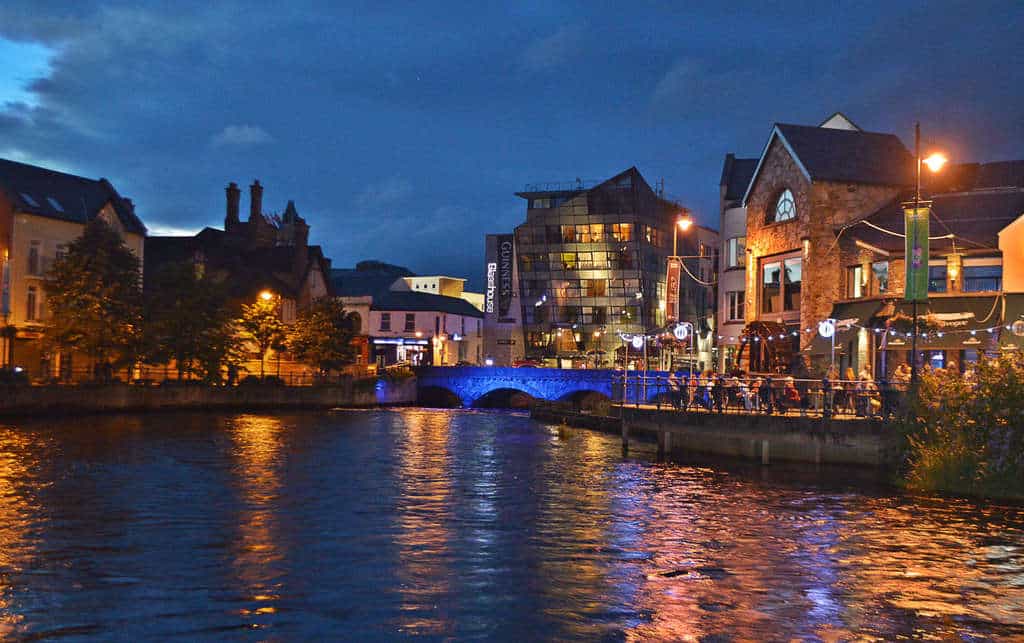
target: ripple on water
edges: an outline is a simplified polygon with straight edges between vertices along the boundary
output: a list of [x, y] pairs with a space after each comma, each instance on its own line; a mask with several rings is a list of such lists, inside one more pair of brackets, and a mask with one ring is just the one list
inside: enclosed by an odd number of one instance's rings
[[1024, 514], [1020, 508], [894, 494], [847, 471], [811, 474], [780, 466], [657, 464], [650, 448], [641, 445], [624, 459], [616, 437], [538, 424], [519, 413], [408, 410], [291, 414], [181, 414], [80, 418], [72, 422], [38, 421], [0, 428], [0, 637], [231, 638], [253, 630], [268, 638], [386, 638], [398, 635], [515, 639], [618, 638], [641, 640], [988, 638], [1024, 637]]

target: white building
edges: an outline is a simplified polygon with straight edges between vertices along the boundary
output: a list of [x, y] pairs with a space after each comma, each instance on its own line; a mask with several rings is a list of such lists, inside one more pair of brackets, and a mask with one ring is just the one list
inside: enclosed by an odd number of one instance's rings
[[719, 372], [727, 372], [734, 367], [745, 322], [744, 304], [746, 255], [745, 251], [747, 214], [742, 199], [756, 167], [758, 158], [737, 159], [732, 153], [726, 155], [720, 183], [720, 219], [719, 232], [722, 245], [719, 258], [718, 303], [717, 318], [718, 352], [716, 365]]

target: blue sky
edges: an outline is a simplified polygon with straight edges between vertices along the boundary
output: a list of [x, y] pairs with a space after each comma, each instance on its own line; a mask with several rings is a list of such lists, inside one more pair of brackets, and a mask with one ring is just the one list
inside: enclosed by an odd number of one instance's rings
[[725, 152], [757, 156], [774, 121], [815, 124], [839, 109], [866, 129], [898, 133], [908, 142], [918, 118], [929, 142], [964, 160], [1024, 159], [1024, 55], [1019, 34], [1024, 8], [1020, 2], [841, 3], [624, 3], [526, 2], [517, 4], [378, 2], [130, 2], [7, 0], [0, 5], [0, 155], [106, 178], [135, 200], [140, 214], [153, 231], [193, 230], [223, 222], [223, 188], [230, 180], [246, 186], [258, 177], [265, 186], [265, 209], [280, 212], [291, 198], [338, 267], [369, 257], [403, 264], [421, 273], [447, 273], [482, 282], [483, 234], [512, 229], [524, 216], [523, 203], [512, 194], [528, 182], [605, 178], [635, 164], [651, 183], [663, 177], [668, 192], [696, 210], [704, 223], [716, 225], [719, 174]]

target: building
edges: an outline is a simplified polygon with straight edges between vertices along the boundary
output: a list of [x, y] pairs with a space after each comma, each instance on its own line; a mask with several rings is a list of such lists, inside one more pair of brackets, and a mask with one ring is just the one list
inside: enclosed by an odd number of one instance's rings
[[[308, 244], [310, 227], [297, 211], [293, 201], [289, 200], [281, 216], [263, 212], [263, 187], [257, 179], [250, 187], [250, 209], [247, 221], [240, 220], [240, 190], [234, 181], [227, 186], [224, 230], [206, 227], [194, 236], [156, 236], [147, 238], [145, 275], [150, 278], [170, 263], [190, 262], [207, 276], [227, 284], [230, 299], [234, 304], [251, 303], [266, 290], [279, 299], [282, 322], [293, 323], [297, 315], [318, 299], [329, 295], [330, 260], [326, 258], [320, 246]], [[275, 362], [284, 364], [286, 374], [308, 371], [303, 365], [294, 364], [284, 352], [279, 360], [273, 355]], [[146, 278], [146, 284], [155, 284], [156, 280]], [[250, 371], [259, 367], [247, 364]]]
[[[515, 228], [514, 245], [526, 358], [557, 360], [557, 365], [612, 365], [617, 350], [623, 348], [623, 335], [641, 334], [663, 328], [666, 323], [666, 263], [672, 249], [674, 227], [684, 208], [656, 193], [633, 167], [607, 180], [588, 187], [585, 183], [532, 185], [516, 195], [526, 200], [526, 221]], [[690, 234], [679, 233], [680, 255], [696, 255], [700, 249]]]
[[719, 258], [718, 299], [717, 313], [718, 325], [718, 359], [717, 364], [719, 372], [728, 372], [734, 369], [745, 324], [746, 254], [746, 209], [743, 204], [743, 197], [758, 162], [758, 158], [737, 158], [732, 154], [727, 154], [724, 162], [720, 184], [720, 215], [719, 232], [722, 242]]
[[46, 354], [40, 342], [47, 312], [44, 282], [51, 265], [63, 252], [66, 245], [80, 236], [88, 222], [99, 217], [120, 234], [142, 263], [146, 228], [136, 214], [131, 200], [121, 196], [110, 182], [103, 178], [96, 180], [0, 158], [0, 292], [0, 312], [5, 330], [0, 348], [0, 368], [24, 368], [32, 378], [70, 377], [73, 367], [71, 355]]
[[[418, 276], [404, 276], [402, 280], [410, 291], [454, 297], [463, 299], [482, 311], [484, 306], [484, 294], [464, 291], [464, 286], [466, 279], [437, 275], [431, 276]], [[401, 283], [395, 283], [395, 290], [402, 288]]]
[[[380, 367], [398, 363], [452, 366], [460, 363], [481, 364], [482, 360], [483, 337], [482, 312], [463, 297], [462, 279], [446, 277], [418, 277], [406, 268], [374, 261], [360, 262], [354, 269], [335, 269], [331, 276], [335, 296], [340, 297], [346, 309], [359, 311], [365, 306], [367, 311], [366, 322], [362, 327], [370, 349], [370, 359]], [[435, 294], [433, 285], [438, 290], [449, 294]]]
[[520, 299], [520, 287], [514, 234], [488, 234], [485, 240], [484, 344], [485, 365], [505, 367], [512, 366], [525, 359], [525, 350]]
[[[840, 114], [817, 127], [775, 124], [745, 191], [742, 204], [746, 209], [744, 329], [736, 363], [749, 371], [821, 374], [831, 367], [891, 375], [895, 365], [908, 360], [910, 339], [903, 326], [911, 307], [903, 302], [905, 260], [903, 206], [913, 195], [915, 159], [896, 135], [863, 131]], [[1003, 262], [1018, 260], [1000, 249], [1000, 232], [1005, 244], [1017, 234], [1015, 224], [1024, 209], [1021, 190], [1024, 174], [1021, 162], [959, 164], [934, 177], [923, 175], [923, 194], [931, 202], [930, 295], [928, 304], [919, 307], [934, 331], [921, 339], [921, 356], [936, 366], [955, 359], [961, 365], [986, 351], [996, 351], [1006, 335], [999, 331], [1009, 312], [1002, 284]], [[826, 340], [818, 331], [820, 321], [837, 320], [835, 334]]]

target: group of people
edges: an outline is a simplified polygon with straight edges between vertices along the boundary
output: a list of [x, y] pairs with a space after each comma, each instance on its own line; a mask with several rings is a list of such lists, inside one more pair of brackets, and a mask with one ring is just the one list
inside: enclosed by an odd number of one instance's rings
[[667, 383], [672, 406], [680, 410], [698, 409], [723, 411], [733, 409], [756, 413], [767, 413], [795, 411], [803, 415], [809, 412], [847, 413], [862, 416], [876, 416], [881, 412], [883, 401], [879, 387], [865, 368], [856, 376], [851, 368], [847, 368], [842, 380], [834, 370], [821, 380], [802, 380], [798, 383], [793, 376], [785, 376], [779, 385], [771, 376], [727, 376], [708, 371], [691, 376], [681, 373], [670, 373]]

